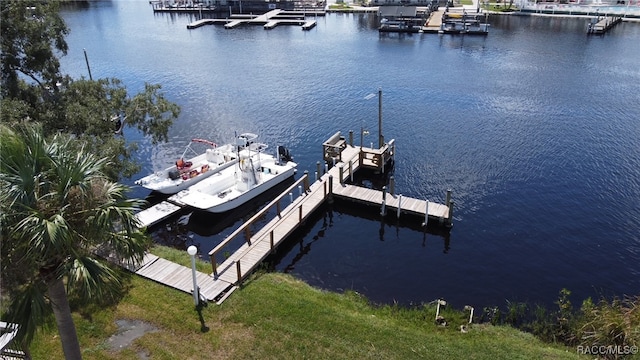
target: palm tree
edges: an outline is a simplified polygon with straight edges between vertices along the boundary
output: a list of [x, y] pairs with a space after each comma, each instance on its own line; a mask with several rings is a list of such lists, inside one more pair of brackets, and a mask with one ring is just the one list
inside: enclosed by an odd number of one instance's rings
[[22, 127], [15, 129], [0, 125], [0, 233], [2, 237], [1, 256], [2, 284], [10, 303], [6, 315], [9, 321], [20, 324], [19, 338], [25, 347], [30, 343], [38, 326], [49, 318], [53, 311], [66, 359], [81, 359], [81, 353], [67, 295], [72, 294], [88, 301], [106, 296], [121, 285], [116, 272], [95, 254], [98, 247], [106, 247], [123, 259], [134, 261], [141, 260], [148, 245], [148, 239], [138, 228], [133, 212], [143, 205], [142, 200], [127, 200], [126, 195], [127, 187], [108, 180], [102, 172], [107, 160], [92, 155], [69, 137], [56, 136], [49, 141], [44, 139], [40, 127]]

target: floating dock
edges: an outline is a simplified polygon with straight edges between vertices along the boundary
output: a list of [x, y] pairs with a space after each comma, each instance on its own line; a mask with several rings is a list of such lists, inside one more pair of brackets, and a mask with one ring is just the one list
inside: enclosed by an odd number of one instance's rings
[[622, 21], [622, 16], [605, 16], [601, 17], [599, 16], [592, 21], [588, 23], [587, 30], [587, 34], [601, 35], [605, 33], [611, 29]]
[[309, 30], [316, 26], [316, 20], [305, 20], [310, 16], [324, 16], [326, 12], [322, 11], [305, 12], [307, 11], [288, 11], [276, 9], [261, 15], [249, 15], [237, 14], [225, 19], [202, 19], [191, 23], [187, 25], [187, 29], [195, 29], [205, 25], [223, 25], [227, 29], [232, 29], [241, 25], [262, 25], [265, 30], [272, 29], [280, 25], [296, 25], [301, 26], [303, 30]]
[[140, 227], [149, 227], [154, 225], [164, 220], [180, 211], [183, 207], [169, 201], [165, 200], [146, 209], [139, 212], [135, 215], [140, 224]]

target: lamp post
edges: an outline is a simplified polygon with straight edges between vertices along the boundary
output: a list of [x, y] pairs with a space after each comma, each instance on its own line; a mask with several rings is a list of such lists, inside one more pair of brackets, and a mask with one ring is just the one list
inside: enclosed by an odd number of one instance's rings
[[198, 297], [199, 297], [197, 284], [196, 277], [195, 256], [197, 252], [197, 247], [193, 245], [192, 245], [188, 247], [187, 252], [191, 257], [192, 272], [193, 282], [193, 290], [194, 304], [197, 308], [199, 300]]

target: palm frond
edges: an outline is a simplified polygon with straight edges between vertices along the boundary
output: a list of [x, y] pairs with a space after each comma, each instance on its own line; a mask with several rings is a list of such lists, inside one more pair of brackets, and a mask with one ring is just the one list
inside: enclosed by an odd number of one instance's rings
[[34, 336], [38, 327], [42, 325], [47, 318], [51, 311], [50, 307], [46, 299], [46, 289], [42, 283], [29, 283], [22, 287], [21, 291], [14, 294], [14, 298], [7, 313], [7, 318], [8, 322], [15, 323], [20, 325], [17, 335], [18, 342], [30, 343]]
[[114, 271], [107, 265], [91, 257], [79, 257], [70, 262], [66, 271], [67, 275], [67, 292], [77, 294], [84, 299], [101, 298], [109, 295], [121, 288], [121, 284], [120, 280]]

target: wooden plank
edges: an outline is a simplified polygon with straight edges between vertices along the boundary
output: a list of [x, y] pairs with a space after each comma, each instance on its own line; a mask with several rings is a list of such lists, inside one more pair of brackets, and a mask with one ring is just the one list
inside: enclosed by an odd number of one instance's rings
[[141, 223], [141, 227], [146, 227], [154, 225], [162, 220], [167, 218], [179, 211], [181, 207], [171, 203], [167, 201], [163, 201], [157, 204], [139, 212], [135, 214], [136, 219]]

